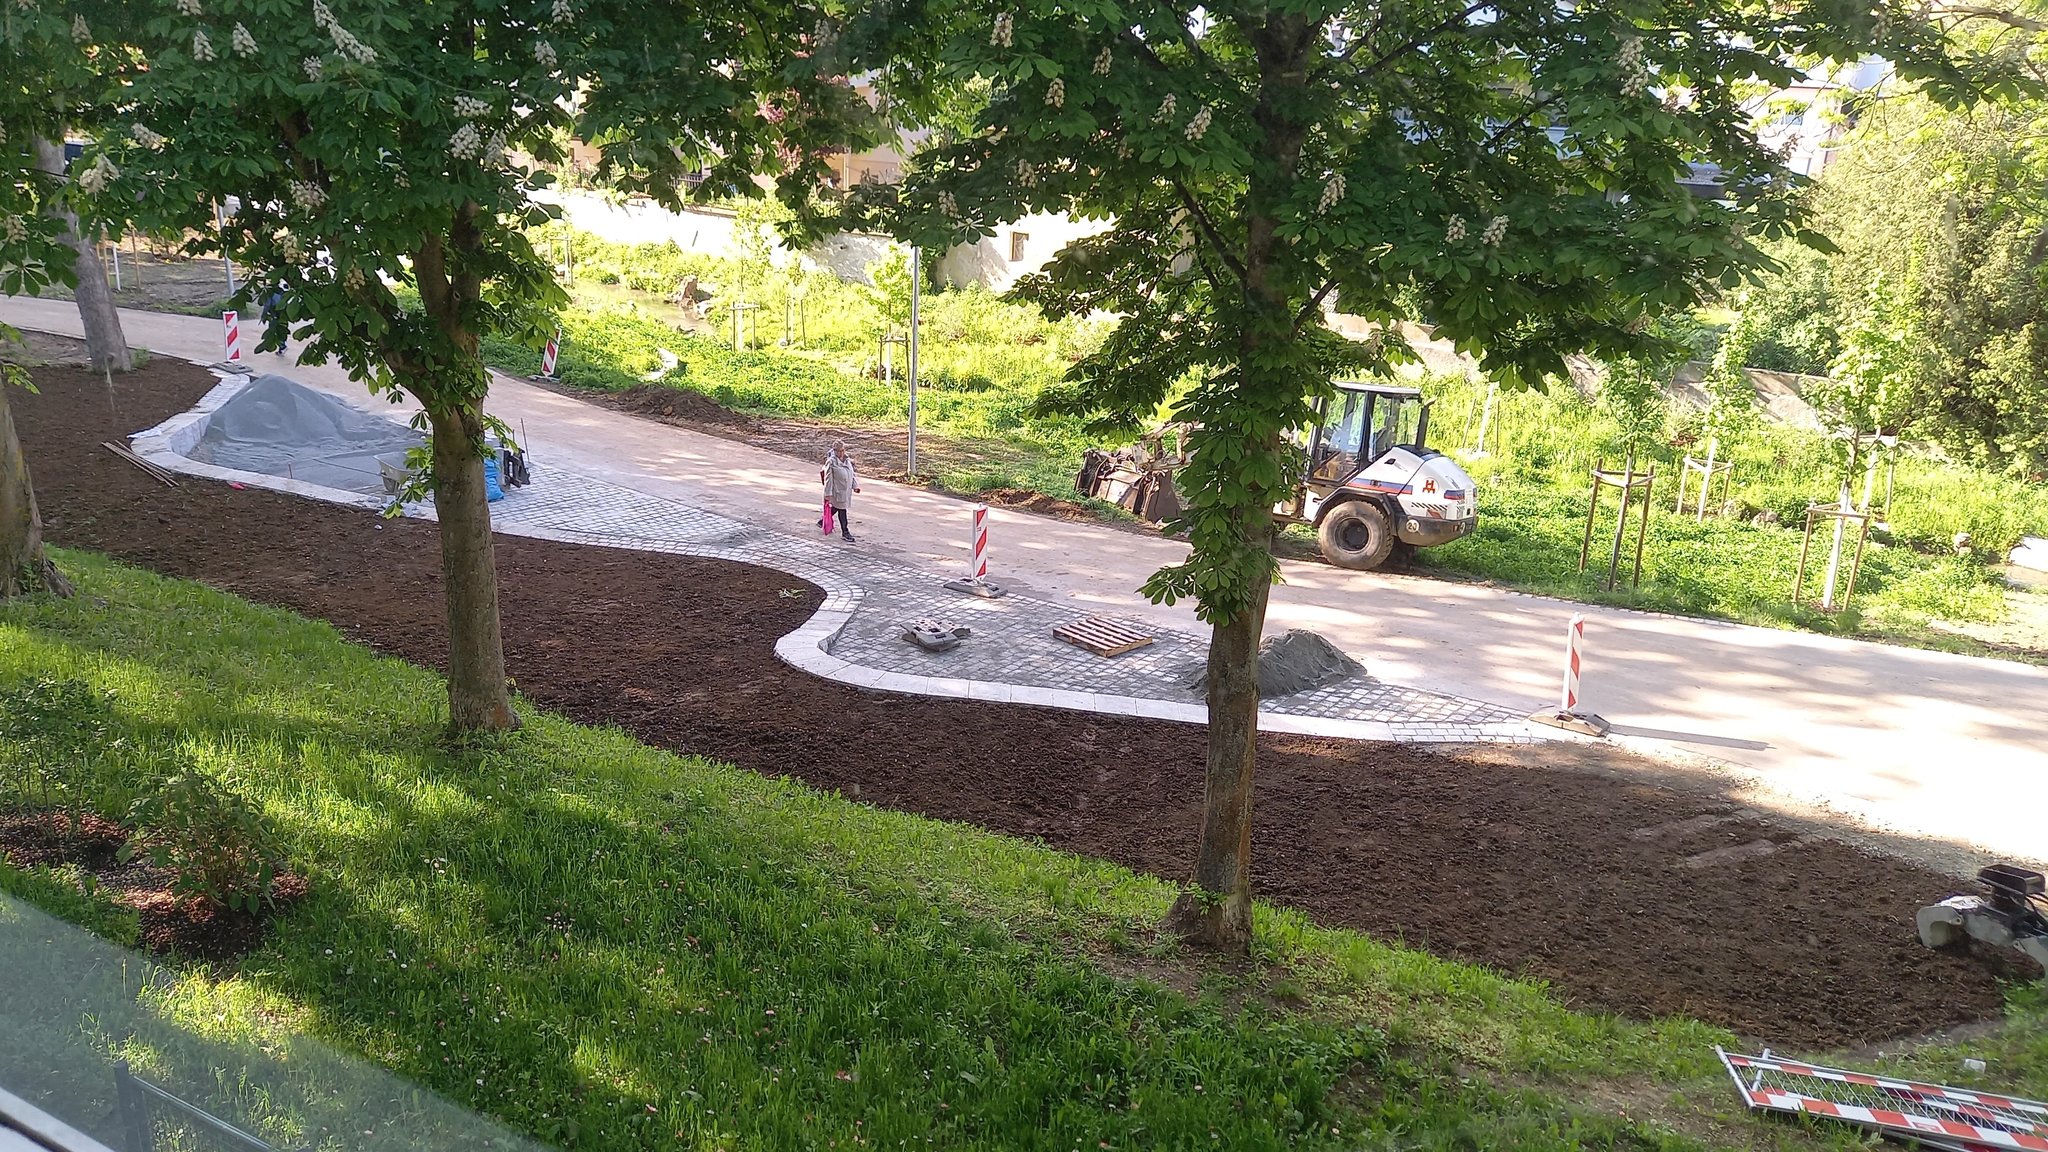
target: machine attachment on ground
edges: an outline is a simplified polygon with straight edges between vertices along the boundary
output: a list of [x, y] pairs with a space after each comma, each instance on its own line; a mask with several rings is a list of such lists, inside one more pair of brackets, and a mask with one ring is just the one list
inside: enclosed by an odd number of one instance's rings
[[2002, 863], [1980, 869], [1976, 877], [1987, 890], [1989, 896], [1959, 895], [1921, 909], [1915, 918], [1921, 943], [1933, 948], [1953, 947], [1973, 938], [1998, 947], [2014, 947], [2048, 970], [2048, 919], [2042, 898], [2048, 887], [2042, 873]]

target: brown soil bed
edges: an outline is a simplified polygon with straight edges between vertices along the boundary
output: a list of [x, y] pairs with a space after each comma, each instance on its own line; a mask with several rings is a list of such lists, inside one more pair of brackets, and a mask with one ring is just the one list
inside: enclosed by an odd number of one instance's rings
[[[1583, 769], [1559, 753], [1447, 752], [1397, 745], [1272, 736], [1261, 740], [1255, 877], [1263, 896], [1303, 908], [1318, 918], [1551, 982], [1571, 1002], [1635, 1015], [1687, 1013], [1781, 1046], [1833, 1046], [1917, 1034], [1999, 1012], [2002, 988], [1984, 963], [1923, 950], [1913, 935], [1914, 909], [1955, 890], [1943, 874], [1740, 817], [1699, 829], [1684, 823], [1735, 808], [1726, 798]], [[854, 794], [864, 801], [1026, 836], [1173, 878], [1189, 868], [1201, 794], [1202, 730], [1194, 726], [867, 692], [815, 679], [777, 662], [772, 645], [818, 605], [819, 592], [783, 599], [793, 577], [737, 564], [501, 537], [498, 550], [509, 671], [536, 703], [583, 721], [617, 723], [651, 743]], [[52, 538], [331, 621], [362, 643], [432, 666], [443, 658], [443, 634], [434, 526], [190, 479], [168, 490], [97, 445], [187, 408], [214, 380], [191, 366], [160, 362], [107, 388], [75, 371], [43, 370], [41, 395], [13, 397]], [[1687, 866], [1704, 851], [1770, 839], [1777, 850], [1708, 867]]]
[[304, 879], [288, 872], [276, 877], [275, 904], [258, 912], [219, 908], [197, 898], [180, 898], [172, 892], [172, 874], [139, 858], [123, 862], [118, 853], [129, 837], [127, 829], [113, 821], [90, 814], [69, 822], [60, 813], [0, 813], [0, 859], [18, 868], [74, 866], [92, 878], [99, 891], [138, 914], [140, 944], [152, 952], [210, 961], [229, 961], [245, 955], [261, 944], [276, 917], [306, 894]]

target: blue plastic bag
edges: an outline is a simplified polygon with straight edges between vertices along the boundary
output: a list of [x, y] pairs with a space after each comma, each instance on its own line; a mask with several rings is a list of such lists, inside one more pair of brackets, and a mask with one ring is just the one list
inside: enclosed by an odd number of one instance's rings
[[498, 456], [494, 453], [484, 459], [484, 474], [487, 502], [497, 502], [502, 500], [505, 494], [500, 482], [500, 464]]

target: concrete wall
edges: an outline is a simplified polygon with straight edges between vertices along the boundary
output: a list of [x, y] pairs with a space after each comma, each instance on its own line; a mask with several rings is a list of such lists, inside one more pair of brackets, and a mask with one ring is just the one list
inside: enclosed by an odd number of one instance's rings
[[977, 283], [999, 292], [1009, 289], [1019, 277], [1040, 269], [1071, 241], [1106, 231], [1112, 224], [1101, 220], [1076, 220], [1063, 215], [1035, 214], [997, 228], [993, 236], [950, 249], [939, 262], [937, 274], [942, 283], [955, 286]]
[[[721, 258], [737, 258], [736, 223], [732, 212], [709, 208], [692, 208], [678, 213], [646, 200], [617, 203], [592, 193], [547, 191], [536, 195], [535, 199], [560, 206], [566, 224], [615, 244], [672, 243], [683, 250]], [[793, 261], [803, 268], [828, 270], [846, 280], [866, 281], [866, 267], [882, 260], [889, 242], [886, 237], [842, 233], [796, 255], [774, 243], [771, 259], [779, 266], [789, 266]]]

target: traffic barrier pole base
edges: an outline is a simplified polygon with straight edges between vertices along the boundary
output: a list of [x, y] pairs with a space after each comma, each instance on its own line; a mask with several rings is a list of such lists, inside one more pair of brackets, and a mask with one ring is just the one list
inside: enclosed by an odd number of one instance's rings
[[1611, 727], [1607, 721], [1595, 714], [1556, 709], [1540, 711], [1531, 715], [1529, 719], [1534, 722], [1594, 737], [1604, 737], [1608, 735]]
[[1005, 591], [999, 586], [989, 582], [968, 579], [947, 580], [943, 586], [948, 589], [965, 593], [986, 599], [998, 599], [1005, 595]]

